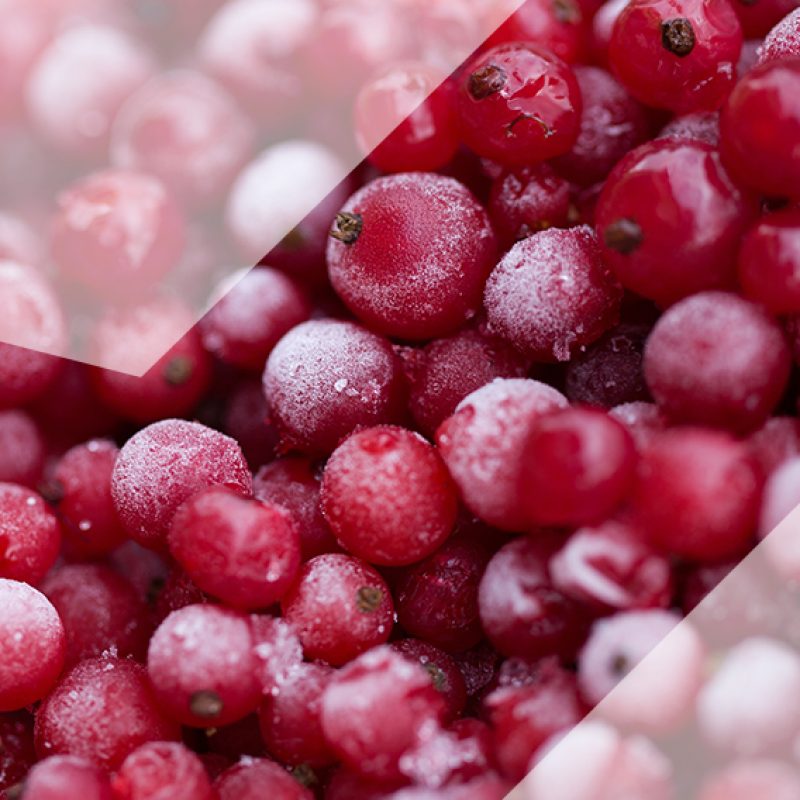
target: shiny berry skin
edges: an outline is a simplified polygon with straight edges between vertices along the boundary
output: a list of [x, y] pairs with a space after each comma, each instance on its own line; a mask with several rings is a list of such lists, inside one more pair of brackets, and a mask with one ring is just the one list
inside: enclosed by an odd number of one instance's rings
[[212, 605], [192, 605], [173, 612], [161, 624], [151, 638], [147, 658], [147, 669], [156, 696], [164, 711], [182, 724], [194, 727], [215, 727], [235, 722], [257, 709], [261, 692], [256, 675], [257, 663], [254, 640], [249, 619], [245, 614]]
[[322, 698], [322, 725], [326, 738], [345, 766], [368, 778], [389, 781], [401, 779], [400, 760], [404, 752], [412, 747], [426, 730], [435, 729], [443, 716], [445, 704], [424, 669], [388, 647], [378, 647], [361, 656], [338, 672], [324, 692]]
[[156, 800], [168, 797], [174, 800], [215, 800], [210, 781], [201, 760], [185, 746], [176, 742], [153, 742], [142, 745], [127, 756], [113, 779], [113, 787], [120, 800]]
[[177, 509], [172, 521], [168, 539], [171, 554], [199, 589], [217, 598], [230, 607], [246, 610], [265, 608], [278, 601], [293, 583], [300, 563], [300, 538], [297, 526], [290, 514], [280, 507], [247, 497], [227, 488], [217, 486], [205, 489], [192, 496]]
[[22, 780], [37, 760], [33, 742], [33, 718], [28, 712], [24, 711], [0, 714], [0, 739], [3, 745], [0, 755], [0, 797], [4, 797], [3, 791], [14, 786]]
[[497, 552], [490, 562], [482, 578], [479, 591], [479, 608], [481, 621], [487, 636], [496, 649], [505, 655], [534, 659], [553, 654], [567, 658], [574, 654], [583, 637], [585, 625], [585, 610], [554, 588], [548, 574], [547, 563], [553, 551], [553, 542], [539, 541], [533, 536], [515, 539]]
[[649, 133], [647, 117], [643, 108], [614, 77], [604, 70], [593, 66], [575, 66], [574, 73], [584, 101], [578, 137], [570, 151], [554, 160], [553, 165], [560, 174], [572, 182], [584, 186], [589, 186], [605, 179], [616, 163], [630, 150], [644, 141]]
[[464, 69], [458, 99], [458, 107], [463, 141], [478, 155], [508, 166], [523, 166], [537, 163], [568, 152], [575, 142], [579, 131], [582, 101], [579, 87], [571, 69], [557, 57], [526, 42], [500, 45], [478, 56]]
[[561, 548], [550, 560], [549, 569], [555, 587], [566, 595], [595, 609], [599, 612], [654, 607], [665, 607], [671, 602], [673, 586], [671, 565], [667, 557], [650, 546], [643, 535], [625, 522], [609, 520], [598, 525], [582, 527], [572, 533]]
[[553, 227], [566, 227], [570, 209], [570, 187], [568, 182], [557, 174], [551, 166], [543, 163], [532, 167], [523, 167], [505, 171], [493, 182], [487, 208], [502, 246], [508, 247], [538, 231]]
[[166, 537], [175, 511], [189, 496], [208, 486], [221, 485], [248, 495], [252, 489], [252, 476], [236, 441], [200, 424], [179, 420], [164, 420], [144, 428], [128, 440], [121, 450], [112, 474], [111, 491], [121, 521], [130, 536], [142, 544], [163, 551], [167, 547]]
[[385, 173], [415, 171], [426, 172], [440, 169], [448, 164], [455, 154], [459, 144], [459, 136], [453, 101], [454, 88], [450, 81], [442, 82], [442, 75], [436, 70], [422, 63], [396, 64], [384, 70], [362, 87], [355, 101], [355, 128], [357, 141], [369, 162]]
[[483, 284], [496, 258], [496, 242], [487, 214], [467, 188], [454, 179], [431, 173], [404, 173], [374, 180], [351, 197], [336, 217], [327, 249], [329, 277], [336, 292], [355, 315], [372, 330], [402, 339], [423, 340], [452, 333], [475, 314], [479, 306]]
[[0, 712], [15, 711], [29, 705], [45, 696], [55, 683], [63, 667], [66, 648], [64, 628], [56, 610], [47, 598], [34, 588], [24, 583], [0, 578], [0, 602], [3, 612], [0, 622], [0, 646], [4, 655], [0, 667]]
[[538, 361], [567, 361], [574, 350], [594, 341], [618, 321], [621, 289], [601, 260], [596, 238], [590, 228], [583, 226], [567, 230], [553, 229], [542, 231], [516, 244], [500, 262], [487, 280], [484, 303], [491, 331], [509, 341], [524, 354]]
[[791, 366], [791, 353], [780, 326], [755, 305], [735, 295], [718, 292], [706, 292], [685, 299], [668, 310], [657, 323], [646, 344], [644, 366], [647, 383], [657, 403], [669, 418], [679, 422], [725, 428], [735, 432], [749, 432], [761, 426], [780, 400], [786, 387]]
[[309, 321], [294, 328], [277, 344], [267, 361], [263, 377], [264, 392], [271, 414], [286, 446], [313, 455], [328, 455], [354, 428], [397, 421], [402, 414], [405, 396], [401, 365], [388, 340], [352, 322], [323, 319]]
[[339, 550], [339, 546], [322, 514], [319, 503], [321, 484], [320, 477], [312, 461], [302, 457], [285, 457], [262, 466], [254, 478], [254, 494], [259, 500], [285, 508], [291, 514], [299, 529], [302, 560], [307, 561], [315, 556]]
[[788, 14], [768, 32], [758, 52], [758, 63], [761, 64], [792, 57], [800, 56], [800, 7]]
[[272, 800], [313, 800], [313, 794], [309, 789], [303, 786], [278, 763], [265, 759], [244, 759], [220, 774], [213, 784], [220, 800], [263, 800], [266, 796]]
[[733, 0], [732, 4], [738, 16], [746, 39], [760, 39], [769, 33], [771, 28], [779, 23], [797, 8], [797, 0], [759, 0], [755, 2], [748, 2], [748, 0]]
[[52, 256], [61, 275], [80, 284], [102, 299], [130, 301], [131, 297], [146, 296], [177, 266], [186, 242], [185, 220], [182, 211], [171, 194], [159, 180], [143, 173], [121, 170], [106, 170], [94, 173], [74, 184], [59, 196], [57, 212], [52, 223], [50, 243]]
[[151, 632], [146, 616], [146, 606], [129, 582], [108, 567], [100, 564], [64, 564], [52, 570], [41, 585], [41, 589], [56, 609], [64, 625], [67, 647], [65, 665], [68, 669], [80, 661], [107, 653], [121, 657], [133, 656], [142, 661], [146, 651], [148, 638]]
[[527, 530], [529, 523], [519, 491], [519, 473], [522, 461], [525, 438], [537, 416], [567, 405], [566, 398], [549, 385], [526, 379], [498, 379], [474, 392], [462, 401], [453, 415], [442, 423], [436, 434], [436, 443], [466, 506], [483, 521], [500, 529], [516, 532]]
[[0, 482], [19, 484], [32, 487], [38, 484], [44, 466], [46, 445], [43, 432], [29, 414], [21, 410], [0, 411]]
[[109, 440], [90, 440], [67, 451], [59, 460], [53, 473], [49, 489], [44, 490], [54, 503], [61, 523], [65, 542], [70, 552], [83, 557], [101, 556], [110, 552], [123, 542], [126, 536], [111, 497], [111, 477], [119, 452], [117, 446]]
[[800, 198], [800, 156], [795, 145], [800, 137], [800, 56], [757, 65], [740, 80], [722, 110], [721, 119], [721, 152], [724, 163], [732, 175], [744, 184], [768, 196]]
[[746, 446], [724, 433], [694, 428], [677, 428], [654, 435], [642, 448], [640, 462], [631, 496], [631, 521], [654, 545], [676, 555], [704, 562], [742, 555], [754, 537], [762, 480], [756, 464]]
[[271, 755], [282, 762], [295, 766], [305, 764], [312, 768], [326, 767], [336, 762], [336, 757], [326, 742], [322, 729], [320, 712], [322, 694], [335, 674], [333, 668], [320, 664], [303, 664], [297, 666], [282, 683], [278, 692], [266, 695], [259, 712], [261, 734]]
[[118, 800], [106, 772], [85, 758], [69, 755], [57, 755], [46, 758], [34, 766], [22, 785], [22, 797], [32, 800], [61, 800], [66, 797], [79, 797], [83, 800]]
[[60, 526], [56, 518], [39, 495], [29, 489], [13, 484], [0, 484], [0, 577], [25, 582], [35, 585], [40, 583], [57, 558], [61, 540]]
[[573, 526], [601, 521], [609, 516], [624, 499], [630, 488], [636, 463], [636, 455], [634, 441], [623, 425], [599, 410], [588, 408], [570, 408], [547, 415], [535, 422], [524, 446], [520, 479], [520, 489], [529, 518], [534, 526]]
[[387, 641], [391, 633], [394, 611], [391, 594], [384, 580], [372, 567], [356, 558], [342, 554], [326, 554], [312, 559], [302, 566], [297, 583], [282, 600], [283, 618], [294, 628], [302, 643], [305, 656], [310, 660], [320, 660], [335, 666], [345, 664], [363, 652]]
[[641, 102], [678, 113], [718, 109], [733, 87], [743, 39], [741, 27], [729, 0], [633, 0], [621, 13], [614, 27], [609, 47], [609, 58], [612, 69], [626, 88]]
[[418, 434], [399, 427], [380, 426], [355, 433], [335, 450], [325, 467], [322, 480], [321, 503], [323, 514], [340, 544], [350, 553], [370, 563], [385, 566], [402, 566], [418, 561], [434, 552], [450, 534], [455, 524], [458, 504], [456, 489], [437, 451]]
[[[677, 140], [661, 140], [643, 145], [627, 156], [610, 175], [601, 193], [596, 212], [596, 228], [604, 259], [625, 288], [666, 306], [697, 291], [733, 286], [736, 254], [742, 230], [753, 216], [750, 200], [731, 182], [714, 149], [702, 143]], [[658, 209], [646, 199], [659, 196]]]
[[455, 536], [427, 558], [402, 572], [394, 581], [394, 593], [399, 624], [410, 634], [447, 651], [461, 652], [477, 644], [483, 636], [478, 613], [478, 586], [490, 557], [490, 551], [479, 542], [476, 537], [470, 538]]
[[36, 712], [35, 735], [37, 752], [41, 758], [62, 754], [80, 756], [107, 770], [116, 770], [133, 750], [150, 741], [173, 741], [179, 738], [180, 728], [165, 715], [156, 700], [145, 669], [131, 661], [102, 657], [81, 662], [64, 675]]

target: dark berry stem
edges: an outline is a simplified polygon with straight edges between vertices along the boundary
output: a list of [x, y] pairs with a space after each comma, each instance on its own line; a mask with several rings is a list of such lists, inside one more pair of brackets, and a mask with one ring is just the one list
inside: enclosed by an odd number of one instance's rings
[[370, 586], [364, 586], [359, 588], [356, 594], [356, 603], [359, 610], [363, 613], [373, 613], [378, 609], [383, 601], [383, 593], [379, 588]]
[[604, 233], [604, 242], [610, 248], [624, 255], [627, 255], [635, 251], [641, 244], [643, 240], [643, 236], [641, 228], [634, 220], [624, 218], [616, 221], [607, 227]]
[[342, 212], [336, 215], [335, 228], [329, 233], [333, 238], [347, 245], [352, 245], [358, 240], [363, 228], [363, 217], [359, 214], [347, 212]]
[[502, 90], [507, 81], [507, 72], [501, 67], [493, 64], [489, 64], [477, 70], [470, 75], [468, 85], [468, 89], [471, 96], [476, 100], [481, 100]]
[[194, 693], [191, 697], [190, 702], [190, 709], [193, 714], [204, 719], [212, 719], [219, 716], [223, 710], [224, 706], [222, 699], [216, 692], [209, 690], [203, 690]]
[[673, 19], [663, 21], [661, 26], [662, 34], [662, 44], [668, 51], [679, 57], [685, 57], [691, 53], [695, 45], [696, 38], [691, 22], [686, 18], [673, 18]]
[[186, 356], [176, 356], [169, 361], [164, 368], [163, 375], [166, 382], [172, 386], [182, 386], [191, 379], [194, 369], [193, 360]]

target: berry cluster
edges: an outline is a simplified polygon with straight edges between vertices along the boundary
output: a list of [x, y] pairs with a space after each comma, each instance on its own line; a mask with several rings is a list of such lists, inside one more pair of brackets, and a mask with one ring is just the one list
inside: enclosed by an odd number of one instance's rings
[[[260, 186], [334, 173], [329, 150], [303, 141], [275, 145], [251, 161], [258, 124], [292, 110], [281, 53], [306, 46], [276, 36], [281, 25], [305, 30], [304, 14], [321, 13], [321, 28], [302, 55], [311, 66], [334, 36], [345, 54], [322, 91], [339, 97], [371, 75], [392, 32], [370, 2], [237, 0], [225, 5], [174, 0], [165, 31], [193, 36], [192, 67], [151, 77], [156, 56], [139, 46], [122, 23], [56, 29], [57, 7], [8, 55], [0, 32], [0, 116], [23, 101], [39, 138], [76, 158], [103, 140], [114, 167], [69, 179], [53, 216], [47, 256], [22, 219], [0, 213], [0, 327], [34, 324], [46, 352], [64, 334], [59, 306], [37, 269], [46, 261], [70, 282], [91, 285], [112, 308], [91, 333], [98, 362], [122, 360], [144, 340], [178, 341], [140, 379], [0, 344], [0, 799], [5, 800], [500, 800], [554, 737], [579, 721], [800, 499], [800, 426], [795, 365], [800, 359], [800, 15], [792, 0], [530, 0], [442, 85], [428, 66], [399, 62], [369, 78], [355, 101], [356, 135], [369, 157], [263, 259], [264, 230], [286, 220], [285, 209], [260, 207]], [[225, 207], [226, 233], [258, 267], [221, 283], [213, 309], [186, 334], [186, 310], [176, 302], [135, 296], [142, 283], [161, 280], [184, 258], [199, 270], [213, 261], [185, 217]], [[701, 658], [695, 641], [686, 641], [675, 662], [675, 686], [658, 698], [619, 693], [614, 718], [663, 731], [685, 715], [697, 696]], [[408, 118], [379, 144], [370, 125], [385, 108], [408, 108]], [[89, 88], [78, 98], [52, 96], [73, 66]], [[116, 54], [107, 70], [85, 67], [111, 47]], [[28, 3], [9, 0], [7, 13], [25, 16]], [[90, 126], [79, 103], [103, 111]], [[478, 3], [451, 0], [468, 18]], [[710, 740], [733, 734], [708, 723]]]

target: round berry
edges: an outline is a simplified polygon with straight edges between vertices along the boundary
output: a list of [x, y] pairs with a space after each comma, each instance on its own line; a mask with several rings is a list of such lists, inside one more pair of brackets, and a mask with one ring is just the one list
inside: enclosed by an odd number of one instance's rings
[[575, 142], [579, 132], [582, 103], [580, 88], [570, 68], [556, 56], [525, 42], [500, 45], [476, 57], [464, 70], [458, 100], [458, 107], [463, 141], [479, 156], [510, 166], [534, 164], [568, 152]]
[[791, 354], [779, 325], [755, 305], [732, 294], [709, 292], [689, 297], [669, 309], [657, 323], [646, 344], [644, 366], [647, 383], [660, 408], [672, 419], [681, 422], [727, 428], [735, 432], [748, 432], [762, 425], [778, 403], [787, 385], [791, 363]]
[[220, 427], [222, 431], [238, 442], [252, 470], [256, 470], [263, 465], [275, 459], [280, 443], [280, 436], [269, 415], [269, 411], [263, 391], [262, 380], [250, 375], [244, 377], [231, 388], [223, 399], [224, 405]]
[[327, 554], [311, 559], [302, 567], [296, 584], [282, 600], [283, 617], [296, 631], [302, 643], [305, 656], [310, 660], [321, 660], [335, 666], [345, 664], [361, 653], [388, 640], [393, 624], [394, 609], [389, 589], [382, 577], [368, 565], [356, 558], [341, 554]]
[[614, 26], [609, 47], [609, 60], [614, 71], [628, 90], [643, 103], [681, 113], [719, 108], [734, 85], [743, 38], [740, 22], [728, 0], [633, 0], [621, 12]]
[[428, 339], [454, 331], [477, 312], [484, 283], [496, 257], [496, 242], [487, 214], [466, 187], [454, 179], [430, 173], [406, 173], [376, 179], [351, 197], [337, 216], [328, 246], [327, 259], [331, 284], [350, 310], [371, 328], [384, 334], [412, 340]]
[[223, 772], [213, 783], [220, 800], [262, 800], [266, 797], [276, 800], [313, 800], [314, 796], [310, 790], [302, 785], [278, 763], [265, 759], [246, 758]]
[[[59, 800], [66, 797], [79, 797], [85, 800], [117, 800], [106, 772], [87, 759], [71, 755], [61, 756], [56, 755], [46, 758], [34, 766], [21, 785], [22, 792], [20, 796], [29, 800]], [[13, 793], [9, 792], [7, 796], [11, 798]]]
[[262, 689], [262, 695], [278, 696], [282, 686], [300, 666], [303, 660], [303, 647], [299, 638], [290, 624], [282, 619], [264, 615], [250, 617], [250, 625], [254, 643], [254, 650], [256, 661], [256, 676]]
[[657, 138], [666, 139], [686, 140], [704, 143], [716, 148], [719, 144], [720, 137], [719, 122], [719, 112], [695, 112], [675, 117], [662, 129]]
[[116, 770], [131, 752], [149, 741], [177, 741], [180, 731], [178, 725], [165, 716], [156, 700], [145, 669], [132, 661], [103, 657], [83, 661], [65, 674], [37, 710], [35, 730], [37, 752], [41, 758], [62, 754], [80, 756], [107, 770]]
[[752, 3], [747, 0], [736, 0], [732, 4], [740, 20], [745, 38], [752, 40], [759, 40], [767, 34], [771, 28], [797, 8], [796, 0], [759, 0], [759, 2]]
[[401, 364], [388, 341], [354, 323], [334, 320], [314, 320], [297, 326], [280, 341], [269, 356], [263, 376], [264, 392], [274, 421], [281, 433], [286, 445], [316, 455], [328, 455], [354, 428], [394, 421], [400, 417], [404, 403], [404, 390]]
[[351, 553], [371, 563], [387, 566], [401, 566], [421, 560], [439, 547], [452, 531], [457, 516], [457, 494], [447, 470], [435, 449], [416, 433], [400, 428], [382, 426], [355, 433], [334, 451], [323, 472], [321, 501], [323, 514], [341, 545]]
[[45, 461], [45, 441], [43, 433], [34, 419], [27, 412], [20, 410], [0, 411], [0, 482], [20, 484], [26, 486], [36, 486], [41, 477]]
[[800, 421], [796, 417], [782, 416], [773, 416], [764, 425], [749, 436], [748, 441], [752, 454], [760, 466], [763, 475], [768, 476], [784, 463], [800, 454]]
[[42, 593], [24, 583], [0, 578], [0, 606], [4, 610], [0, 620], [0, 646], [4, 655], [0, 667], [0, 712], [11, 711], [23, 708], [44, 697], [55, 683], [63, 667], [66, 647], [64, 627], [56, 610]]
[[758, 51], [758, 63], [761, 64], [793, 57], [800, 56], [800, 8], [796, 8], [788, 14], [769, 31], [763, 41]]
[[758, 65], [743, 76], [734, 89], [722, 111], [721, 120], [721, 153], [726, 167], [737, 180], [765, 195], [779, 197], [800, 197], [800, 158], [796, 146], [800, 133], [800, 56]]
[[10, 789], [23, 780], [37, 760], [33, 740], [33, 718], [26, 710], [8, 713], [0, 713], [0, 739], [4, 745], [0, 754], [0, 792]]
[[297, 525], [289, 514], [278, 506], [268, 504], [220, 486], [212, 486], [193, 495], [177, 509], [172, 521], [168, 539], [171, 554], [200, 590], [220, 599], [229, 606], [246, 610], [265, 608], [281, 599], [294, 581], [300, 562], [300, 539]]
[[[742, 230], [752, 216], [751, 201], [737, 189], [723, 168], [717, 151], [702, 142], [667, 139], [642, 145], [620, 162], [605, 183], [596, 209], [596, 228], [604, 259], [625, 288], [663, 305], [668, 305], [686, 296], [706, 289], [727, 288], [733, 285], [736, 255]], [[658, 209], [647, 199], [659, 196]]]
[[621, 290], [602, 262], [596, 240], [590, 228], [583, 226], [567, 230], [551, 229], [536, 234], [516, 244], [500, 262], [487, 281], [484, 302], [491, 330], [509, 341], [525, 354], [540, 361], [567, 361], [574, 350], [595, 340], [618, 321]]
[[166, 549], [166, 537], [176, 509], [191, 495], [208, 486], [222, 485], [246, 495], [251, 493], [252, 477], [241, 451], [235, 441], [200, 424], [179, 420], [164, 420], [144, 428], [128, 440], [121, 450], [112, 474], [111, 491], [120, 519], [130, 536], [142, 544], [162, 550]]

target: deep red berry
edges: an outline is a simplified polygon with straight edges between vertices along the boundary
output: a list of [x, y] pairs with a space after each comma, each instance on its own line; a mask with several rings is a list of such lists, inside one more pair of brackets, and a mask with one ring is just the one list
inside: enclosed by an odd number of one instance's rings
[[267, 357], [281, 337], [310, 316], [311, 308], [308, 300], [298, 286], [287, 277], [273, 269], [262, 267], [228, 278], [217, 290], [218, 300], [201, 322], [201, 326], [204, 346], [224, 362], [249, 370], [260, 372], [263, 368]]
[[64, 628], [57, 612], [44, 595], [25, 583], [0, 578], [0, 605], [4, 611], [0, 619], [0, 648], [4, 654], [0, 666], [0, 712], [13, 711], [23, 708], [44, 697], [57, 680], [64, 663], [66, 644]]
[[540, 361], [567, 361], [574, 350], [595, 340], [618, 321], [621, 290], [600, 259], [600, 251], [593, 233], [587, 226], [567, 230], [553, 229], [540, 232], [516, 244], [500, 262], [487, 281], [484, 302], [491, 330], [509, 341], [528, 356]]
[[528, 527], [528, 520], [519, 492], [519, 478], [525, 438], [537, 416], [567, 405], [566, 398], [547, 384], [525, 379], [498, 379], [468, 396], [459, 405], [454, 415], [447, 419], [437, 431], [436, 439], [441, 455], [460, 491], [462, 499], [469, 509], [488, 524], [510, 531], [525, 531]]
[[758, 63], [762, 64], [791, 57], [800, 56], [800, 7], [785, 16], [766, 36], [758, 52]]
[[127, 756], [115, 776], [113, 782], [114, 790], [121, 800], [157, 800], [168, 797], [178, 800], [214, 800], [215, 796], [203, 764], [197, 756], [182, 744], [170, 742], [154, 742], [142, 745]]
[[609, 57], [608, 52], [615, 24], [622, 11], [627, 7], [628, 0], [606, 0], [592, 17], [591, 46], [594, 58], [603, 67], [608, 68]]
[[249, 619], [245, 614], [211, 605], [192, 605], [174, 612], [168, 616], [155, 632], [150, 642], [147, 660], [148, 673], [158, 700], [165, 712], [182, 724], [197, 727], [215, 727], [233, 722], [254, 711], [259, 704], [261, 692], [257, 676], [257, 663], [254, 640]]
[[62, 276], [79, 283], [101, 299], [126, 301], [149, 294], [179, 262], [186, 240], [185, 221], [181, 209], [161, 182], [143, 173], [120, 170], [107, 170], [92, 174], [73, 185], [60, 196], [58, 211], [53, 221], [51, 236], [51, 253]]
[[639, 401], [622, 404], [611, 409], [609, 415], [624, 425], [632, 435], [638, 447], [655, 433], [667, 428], [667, 419], [661, 410], [653, 403]]
[[478, 155], [509, 166], [534, 164], [568, 152], [575, 142], [579, 131], [582, 103], [580, 90], [572, 70], [557, 57], [526, 42], [500, 45], [476, 57], [464, 70], [458, 100], [458, 106], [463, 141]]
[[275, 694], [266, 696], [259, 713], [261, 731], [269, 753], [282, 762], [295, 766], [305, 764], [313, 768], [328, 766], [336, 762], [336, 758], [324, 738], [320, 714], [322, 694], [336, 672], [332, 668], [319, 664], [302, 664], [290, 673]]
[[61, 800], [66, 797], [79, 797], [85, 800], [116, 800], [117, 796], [114, 792], [107, 773], [89, 760], [81, 757], [56, 755], [46, 758], [34, 766], [22, 785], [22, 797], [32, 800]]
[[249, 495], [252, 487], [252, 477], [239, 447], [233, 440], [200, 424], [178, 420], [164, 420], [142, 429], [123, 446], [112, 474], [112, 496], [121, 520], [130, 536], [145, 545], [162, 550], [166, 549], [166, 536], [176, 509], [191, 495], [207, 486], [222, 485]]
[[[602, 191], [596, 211], [597, 232], [604, 258], [624, 287], [665, 306], [700, 290], [731, 287], [734, 280], [736, 254], [742, 229], [752, 217], [751, 203], [733, 184], [721, 164], [717, 152], [709, 146], [698, 142], [675, 140], [660, 140], [641, 146], [626, 157], [611, 174]], [[658, 210], [647, 198], [660, 197]]]
[[107, 770], [117, 769], [131, 752], [146, 742], [178, 740], [179, 727], [164, 714], [156, 700], [145, 669], [131, 661], [103, 657], [84, 661], [65, 674], [37, 710], [35, 730], [37, 752], [41, 758], [61, 754], [80, 756]]
[[500, 549], [490, 562], [481, 581], [479, 593], [480, 618], [487, 636], [497, 650], [506, 655], [533, 659], [552, 654], [567, 658], [574, 654], [582, 639], [586, 622], [584, 609], [554, 588], [548, 574], [547, 563], [554, 550], [554, 543], [547, 541], [537, 541], [535, 537], [522, 537], [511, 542]]
[[210, 602], [210, 598], [196, 586], [185, 572], [176, 566], [163, 578], [155, 580], [155, 584], [147, 599], [150, 604], [154, 606], [156, 623], [161, 623], [173, 612], [190, 605], [200, 604]]
[[762, 425], [779, 401], [786, 387], [791, 365], [791, 354], [779, 325], [755, 305], [732, 294], [707, 292], [685, 299], [667, 311], [656, 325], [647, 343], [644, 366], [647, 383], [656, 401], [668, 417], [677, 421], [725, 428], [737, 432], [748, 432]]
[[641, 102], [678, 113], [719, 108], [734, 85], [738, 60], [743, 40], [741, 26], [728, 0], [633, 0], [621, 13], [615, 24], [609, 47], [609, 58], [612, 68], [626, 88]]
[[140, 660], [144, 657], [150, 632], [144, 603], [127, 580], [120, 576], [108, 567], [98, 564], [67, 564], [54, 569], [43, 582], [41, 589], [56, 609], [64, 625], [67, 648], [65, 664], [68, 668], [85, 659], [99, 656], [105, 653], [121, 657], [133, 656]]
[[387, 647], [379, 647], [361, 656], [341, 670], [329, 684], [322, 696], [322, 728], [330, 745], [347, 767], [369, 778], [387, 781], [396, 780], [402, 777], [400, 761], [404, 753], [413, 746], [426, 731], [437, 726], [444, 712], [444, 702], [423, 668]]
[[261, 800], [266, 796], [275, 800], [312, 800], [313, 796], [310, 790], [303, 786], [278, 763], [265, 759], [242, 759], [239, 763], [234, 765], [220, 775], [213, 784], [220, 800]]
[[326, 554], [312, 559], [302, 567], [297, 583], [282, 600], [283, 616], [296, 630], [308, 659], [321, 660], [336, 666], [346, 663], [364, 651], [387, 641], [391, 633], [394, 610], [390, 592], [382, 577], [368, 565], [356, 558], [341, 554]]
[[45, 442], [43, 433], [33, 418], [23, 410], [0, 411], [0, 482], [19, 484], [32, 487], [37, 485], [41, 476], [45, 460]]
[[250, 626], [254, 644], [254, 652], [256, 660], [256, 676], [262, 690], [262, 694], [276, 696], [284, 682], [288, 680], [303, 661], [303, 647], [297, 634], [291, 625], [283, 619], [264, 615], [250, 617]]
[[797, 8], [796, 0], [759, 0], [755, 3], [748, 0], [733, 0], [732, 4], [740, 21], [746, 39], [760, 39], [771, 31], [769, 30]]
[[477, 312], [484, 281], [496, 257], [495, 238], [486, 213], [466, 187], [453, 179], [431, 173], [408, 173], [376, 179], [351, 197], [336, 217], [328, 247], [327, 257], [330, 279], [336, 292], [353, 312], [373, 330], [404, 339], [427, 339], [452, 333]]
[[664, 138], [702, 142], [716, 148], [719, 144], [720, 135], [719, 128], [719, 112], [695, 112], [675, 117], [662, 129], [657, 138], [662, 139]]
[[648, 121], [642, 106], [605, 70], [591, 66], [575, 66], [574, 71], [583, 99], [583, 109], [578, 137], [570, 151], [554, 160], [553, 164], [561, 175], [580, 186], [589, 186], [605, 179], [615, 164], [630, 150], [644, 141], [648, 133]]
[[478, 586], [490, 556], [490, 551], [474, 538], [454, 537], [426, 559], [402, 572], [394, 581], [394, 593], [399, 623], [408, 633], [447, 651], [460, 652], [477, 644], [483, 636], [478, 613]]
[[643, 535], [624, 522], [609, 520], [599, 525], [581, 528], [574, 532], [549, 562], [550, 575], [557, 589], [572, 598], [601, 611], [656, 607], [666, 607], [672, 599], [672, 574], [671, 565], [667, 557], [650, 546]]
[[570, 210], [570, 185], [564, 178], [560, 177], [550, 165], [544, 163], [531, 167], [523, 167], [505, 171], [493, 182], [489, 199], [488, 210], [501, 244], [506, 248], [538, 231], [553, 227], [566, 227]]
[[25, 776], [36, 761], [33, 738], [33, 718], [28, 712], [24, 711], [0, 714], [0, 741], [2, 741], [2, 751], [0, 751], [0, 797], [4, 796], [1, 792], [18, 784]]
[[221, 756], [230, 762], [234, 762], [243, 756], [258, 757], [265, 756], [267, 751], [261, 733], [258, 714], [253, 713], [235, 723], [216, 729], [207, 729], [200, 734], [211, 752], [215, 755]]
[[39, 495], [29, 489], [13, 484], [0, 484], [0, 577], [21, 581], [35, 585], [40, 583], [57, 558], [61, 540], [60, 526], [56, 518]]
[[371, 563], [387, 566], [401, 566], [418, 561], [434, 552], [450, 534], [455, 524], [458, 504], [456, 489], [437, 451], [419, 435], [402, 428], [380, 426], [355, 433], [334, 451], [323, 472], [321, 500], [322, 511], [338, 541], [347, 551]]
[[750, 435], [748, 441], [752, 454], [761, 467], [762, 474], [767, 476], [784, 462], [800, 454], [800, 421], [796, 417], [782, 416], [776, 416], [769, 418], [762, 427]]
[[642, 448], [641, 460], [631, 496], [633, 524], [646, 535], [653, 544], [669, 552], [692, 559], [708, 561], [741, 555], [754, 536], [761, 489], [761, 477], [747, 447], [726, 434], [702, 429], [678, 428], [654, 435]]
[[119, 452], [115, 444], [108, 440], [92, 440], [69, 449], [59, 460], [53, 473], [52, 480], [45, 494], [52, 492], [52, 498], [62, 525], [65, 541], [70, 552], [80, 556], [100, 556], [110, 552], [124, 541], [125, 533], [117, 514], [111, 495], [111, 477]]
[[334, 552], [340, 548], [320, 510], [320, 475], [310, 460], [300, 457], [289, 457], [273, 461], [260, 469], [254, 479], [254, 494], [260, 500], [281, 506], [290, 512], [298, 527], [303, 562], [323, 553]]
[[454, 107], [454, 88], [450, 81], [443, 81], [438, 71], [421, 63], [391, 65], [363, 86], [355, 101], [355, 130], [358, 143], [370, 162], [384, 173], [438, 170], [448, 164], [455, 154], [459, 144], [459, 137]]
[[316, 455], [328, 455], [354, 428], [396, 421], [402, 412], [404, 396], [401, 366], [388, 341], [354, 323], [331, 320], [315, 320], [298, 325], [280, 341], [268, 359], [263, 379], [265, 395], [274, 421], [288, 446]]
[[768, 196], [800, 198], [800, 156], [795, 145], [800, 137], [800, 56], [758, 65], [740, 80], [722, 111], [721, 120], [721, 152], [725, 165], [734, 177], [746, 185]]
[[270, 416], [261, 380], [253, 376], [246, 376], [226, 392], [225, 403], [221, 424], [222, 431], [238, 442], [252, 470], [257, 470], [261, 465], [271, 462], [275, 457], [280, 445], [280, 435]]
[[609, 516], [625, 498], [630, 488], [636, 462], [635, 442], [623, 426], [602, 411], [589, 408], [571, 408], [553, 412], [543, 417], [534, 424], [524, 446], [520, 479], [520, 492], [531, 523], [540, 526], [572, 526], [601, 521]]

